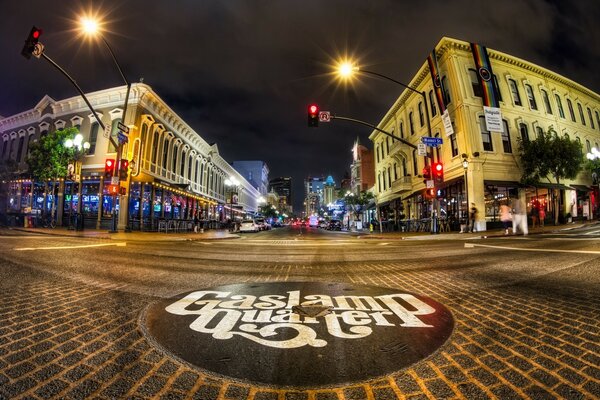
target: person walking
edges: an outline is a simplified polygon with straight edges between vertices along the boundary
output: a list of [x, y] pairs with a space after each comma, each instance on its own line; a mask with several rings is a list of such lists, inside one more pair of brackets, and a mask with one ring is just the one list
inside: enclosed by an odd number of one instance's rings
[[532, 202], [531, 212], [532, 226], [534, 228], [537, 226], [539, 226], [539, 210], [538, 205], [536, 202]]
[[513, 209], [513, 234], [516, 234], [521, 231], [524, 235], [528, 235], [527, 214], [526, 207], [523, 200], [519, 199], [520, 198], [515, 198], [512, 205]]
[[544, 222], [546, 215], [545, 209], [542, 205], [539, 209], [539, 225], [540, 227], [544, 227]]
[[500, 218], [503, 224], [504, 229], [505, 231], [505, 235], [509, 235], [509, 226], [511, 226], [512, 222], [512, 218], [511, 209], [508, 205], [508, 204], [505, 203], [500, 206]]
[[470, 214], [470, 226], [469, 230], [472, 234], [473, 233], [475, 232], [475, 223], [478, 212], [478, 210], [475, 205], [475, 203], [471, 203]]

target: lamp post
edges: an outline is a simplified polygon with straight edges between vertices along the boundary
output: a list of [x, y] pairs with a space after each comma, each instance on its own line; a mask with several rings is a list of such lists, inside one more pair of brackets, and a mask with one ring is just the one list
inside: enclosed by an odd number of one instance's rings
[[[237, 194], [238, 189], [239, 185], [240, 182], [234, 177], [230, 177], [224, 181], [225, 185], [229, 188], [230, 204], [230, 219], [233, 224], [234, 219], [233, 210], [233, 206], [234, 194]], [[236, 203], [237, 205], [237, 200]]]
[[465, 196], [466, 202], [465, 207], [466, 219], [467, 222], [466, 227], [467, 230], [470, 225], [469, 204], [467, 177], [467, 175], [469, 162], [466, 154], [463, 154], [463, 159], [462, 163], [464, 171], [464, 180]]
[[[89, 36], [99, 36], [102, 40], [107, 48], [127, 88], [126, 91], [122, 116], [122, 124], [126, 126], [126, 116], [131, 85], [124, 73], [109, 43], [101, 32], [100, 23], [92, 18], [83, 17], [80, 22], [83, 33]], [[113, 176], [119, 176], [119, 172], [121, 168], [121, 160], [123, 148], [123, 144], [119, 139], [118, 142], [116, 160], [116, 167]], [[117, 195], [113, 194], [112, 232], [117, 232], [117, 220], [116, 205]], [[128, 208], [126, 204], [125, 211], [128, 219]], [[128, 196], [129, 192], [125, 195]], [[129, 132], [123, 132], [126, 134]]]
[[[67, 139], [64, 144], [65, 147], [69, 149], [73, 149], [74, 171], [74, 181], [77, 181], [78, 188], [77, 191], [78, 199], [76, 217], [77, 216], [75, 230], [82, 230], [84, 226], [82, 215], [82, 170], [83, 156], [86, 154], [90, 147], [90, 143], [86, 141], [83, 143], [83, 136], [79, 133], [72, 139]], [[72, 190], [71, 195], [72, 197]]]
[[[339, 62], [337, 69], [338, 75], [343, 79], [348, 79], [357, 73], [361, 73], [377, 77], [394, 83], [403, 87], [408, 90], [420, 95], [423, 99], [427, 128], [428, 136], [432, 138], [432, 133], [429, 110], [426, 92], [419, 90], [385, 75], [373, 71], [362, 69], [350, 61]], [[432, 207], [431, 230], [432, 233], [436, 233], [437, 225], [434, 215], [434, 208], [439, 208], [436, 204], [436, 199], [432, 199]], [[425, 159], [429, 158], [433, 160], [433, 151], [426, 155]], [[380, 231], [381, 229], [381, 220], [380, 222]]]
[[[590, 152], [586, 153], [586, 157], [589, 163], [589, 167], [592, 173], [592, 182], [598, 184], [599, 194], [600, 192], [600, 151], [596, 147], [592, 147]], [[590, 203], [590, 208], [592, 206]]]

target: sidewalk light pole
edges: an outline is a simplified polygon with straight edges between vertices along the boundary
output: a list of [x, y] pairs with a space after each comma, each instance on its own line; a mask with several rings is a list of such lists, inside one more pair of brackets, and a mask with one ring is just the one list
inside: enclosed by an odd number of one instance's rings
[[467, 154], [462, 154], [463, 159], [462, 163], [464, 171], [464, 178], [465, 196], [466, 202], [465, 209], [467, 225], [466, 223], [466, 230], [470, 225], [470, 221], [469, 202], [468, 191], [467, 178], [468, 168], [469, 162], [467, 158]]
[[[122, 116], [122, 122], [125, 127], [126, 125], [126, 116], [131, 85], [131, 84], [124, 74], [122, 69], [111, 47], [105, 37], [102, 35], [99, 22], [93, 19], [85, 17], [80, 20], [82, 31], [89, 36], [99, 36], [104, 43], [110, 54], [126, 86], [126, 92]], [[118, 178], [121, 167], [121, 162], [123, 147], [121, 140], [118, 140], [116, 159], [116, 167], [113, 176]], [[116, 208], [117, 194], [113, 194], [112, 232], [116, 232], [118, 228], [117, 223], [118, 222]], [[127, 209], [126, 212], [127, 218], [129, 218]], [[128, 207], [127, 203], [124, 207]], [[129, 192], [125, 195], [128, 196]]]
[[[339, 62], [337, 70], [339, 76], [344, 79], [348, 79], [357, 73], [361, 73], [377, 77], [394, 83], [403, 87], [408, 90], [420, 95], [423, 99], [426, 117], [428, 137], [432, 137], [432, 133], [429, 110], [426, 92], [424, 91], [420, 91], [404, 83], [382, 74], [368, 70], [361, 69], [358, 66], [351, 62], [345, 61], [347, 62]], [[436, 207], [436, 200], [432, 199], [432, 206], [431, 231], [434, 234], [437, 225], [434, 219], [434, 212], [433, 208]], [[433, 160], [433, 150], [431, 153], [425, 156], [425, 160], [429, 159]]]
[[224, 182], [226, 186], [229, 190], [230, 202], [230, 219], [233, 224], [234, 219], [233, 210], [233, 199], [234, 193], [236, 193], [238, 189], [240, 183], [235, 177], [231, 177], [227, 179]]
[[[90, 147], [90, 143], [86, 141], [83, 143], [83, 136], [79, 133], [72, 139], [67, 139], [64, 144], [65, 147], [69, 149], [73, 149], [73, 157], [75, 164], [75, 169], [74, 173], [78, 186], [77, 195], [78, 193], [78, 198], [76, 216], [77, 216], [75, 230], [82, 230], [84, 226], [82, 216], [82, 172], [83, 156], [86, 154]], [[72, 190], [71, 195], [72, 197]]]

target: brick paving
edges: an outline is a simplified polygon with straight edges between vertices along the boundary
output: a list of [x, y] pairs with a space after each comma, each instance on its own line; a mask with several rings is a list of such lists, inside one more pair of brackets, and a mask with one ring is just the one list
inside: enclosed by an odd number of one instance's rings
[[[443, 270], [431, 269], [415, 272], [410, 262], [331, 264], [314, 270], [303, 264], [286, 264], [287, 275], [282, 275], [280, 265], [265, 264], [245, 277], [258, 276], [260, 281], [287, 280], [313, 275], [315, 279], [344, 281], [356, 284], [409, 288], [413, 293], [423, 293], [446, 305], [454, 314], [456, 327], [448, 342], [430, 357], [394, 374], [371, 381], [310, 390], [269, 388], [216, 376], [190, 367], [156, 348], [145, 338], [139, 325], [139, 317], [146, 305], [155, 300], [152, 296], [72, 281], [37, 272], [17, 286], [2, 285], [0, 300], [0, 398], [59, 399], [95, 398], [100, 399], [135, 398], [223, 400], [363, 400], [453, 398], [479, 399], [510, 398], [553, 399], [587, 399], [600, 397], [600, 292], [554, 286], [550, 292], [546, 287], [531, 281], [514, 284], [480, 287]], [[242, 275], [221, 277], [223, 283], [242, 282]]]

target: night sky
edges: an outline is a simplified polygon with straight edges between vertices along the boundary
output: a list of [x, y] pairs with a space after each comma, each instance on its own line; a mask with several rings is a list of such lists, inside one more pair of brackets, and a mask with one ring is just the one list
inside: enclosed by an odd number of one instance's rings
[[46, 94], [57, 100], [77, 95], [71, 84], [44, 60], [27, 60], [19, 55], [24, 41], [33, 24], [44, 30], [41, 40], [46, 47], [46, 54], [66, 69], [85, 91], [94, 91], [123, 84], [106, 48], [77, 36], [77, 19], [84, 13], [104, 16], [105, 35], [129, 79], [134, 83], [142, 78], [191, 126], [208, 142], [217, 142], [222, 156], [227, 160], [264, 160], [270, 166], [270, 177], [293, 176], [296, 211], [302, 202], [302, 180], [307, 176], [332, 175], [338, 184], [351, 162], [351, 146], [358, 135], [363, 143], [368, 143], [369, 128], [338, 121], [308, 129], [306, 111], [309, 102], [317, 102], [323, 110], [377, 124], [402, 90], [399, 86], [365, 77], [353, 85], [339, 85], [331, 74], [333, 62], [341, 57], [354, 57], [365, 68], [408, 83], [442, 36], [476, 42], [525, 59], [559, 73], [599, 93], [600, 89], [600, 27], [600, 6], [597, 0], [566, 1], [508, 0], [502, 2], [457, 0], [453, 1], [279, 0], [275, 1], [197, 0], [157, 1], [151, 0], [87, 2], [69, 1], [0, 1], [0, 115], [7, 116], [32, 108]]

